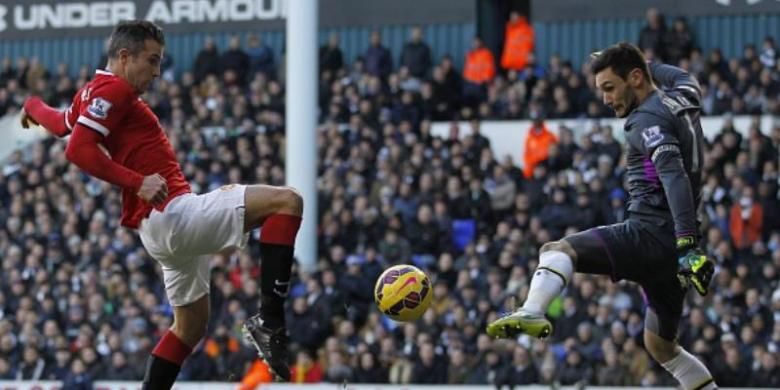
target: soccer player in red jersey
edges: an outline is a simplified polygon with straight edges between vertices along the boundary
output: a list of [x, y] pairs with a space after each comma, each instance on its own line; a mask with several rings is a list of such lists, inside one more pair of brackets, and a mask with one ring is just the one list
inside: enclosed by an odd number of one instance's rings
[[209, 259], [211, 254], [244, 246], [251, 230], [263, 227], [260, 242], [262, 264], [260, 312], [244, 324], [244, 334], [266, 360], [275, 376], [289, 381], [288, 342], [283, 306], [289, 287], [295, 239], [301, 220], [303, 204], [301, 195], [294, 188], [262, 185], [229, 185], [205, 194], [193, 194], [160, 124], [150, 107], [140, 97], [159, 76], [165, 41], [161, 29], [149, 21], [126, 21], [118, 24], [110, 35], [107, 70], [97, 70], [94, 78], [76, 93], [70, 107], [64, 113], [49, 107], [39, 97], [30, 97], [25, 102], [21, 117], [23, 127], [39, 124], [58, 137], [70, 136], [65, 153], [68, 160], [90, 175], [122, 188], [122, 208], [121, 225], [138, 231], [145, 249], [162, 266], [167, 297], [174, 309], [174, 324], [162, 337], [152, 352], [146, 368], [143, 389], [171, 389], [184, 360], [205, 334], [209, 315]]

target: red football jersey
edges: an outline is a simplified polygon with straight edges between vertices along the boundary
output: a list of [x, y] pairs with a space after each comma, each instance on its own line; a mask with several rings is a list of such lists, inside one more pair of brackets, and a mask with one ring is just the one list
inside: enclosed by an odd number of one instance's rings
[[[71, 130], [77, 123], [96, 131], [104, 136], [102, 143], [113, 161], [144, 176], [159, 174], [165, 178], [168, 188], [168, 198], [157, 209], [161, 212], [169, 201], [179, 195], [191, 192], [174, 152], [156, 116], [150, 108], [135, 92], [132, 86], [122, 79], [107, 71], [97, 70], [94, 78], [78, 91], [65, 115], [66, 126]], [[121, 225], [131, 228], [137, 228], [141, 220], [148, 216], [154, 206], [145, 202], [129, 189], [122, 188], [122, 208]]]

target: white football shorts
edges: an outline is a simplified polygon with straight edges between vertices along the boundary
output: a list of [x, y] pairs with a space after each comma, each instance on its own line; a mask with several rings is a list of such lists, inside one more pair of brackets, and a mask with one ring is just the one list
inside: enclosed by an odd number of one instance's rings
[[138, 230], [142, 243], [149, 254], [161, 264], [167, 296], [172, 306], [182, 306], [193, 302], [209, 292], [210, 280], [209, 262], [212, 255], [233, 248], [244, 248], [249, 236], [244, 233], [245, 197], [246, 186], [233, 184], [225, 186], [205, 194], [183, 194], [170, 201], [162, 213], [154, 209], [149, 216], [142, 221]]

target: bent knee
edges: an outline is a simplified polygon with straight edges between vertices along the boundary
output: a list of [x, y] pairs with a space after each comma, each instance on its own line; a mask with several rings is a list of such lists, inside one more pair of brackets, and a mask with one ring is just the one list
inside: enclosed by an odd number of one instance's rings
[[558, 251], [562, 252], [566, 254], [570, 257], [572, 261], [576, 261], [576, 253], [569, 243], [563, 240], [548, 242], [542, 245], [539, 252], [540, 254], [545, 252], [552, 251]]
[[644, 335], [644, 341], [647, 350], [654, 359], [659, 363], [663, 363], [672, 359], [679, 353], [677, 343], [672, 341], [666, 340], [655, 334], [651, 331], [645, 328]]
[[286, 186], [282, 187], [283, 191], [283, 202], [285, 206], [286, 210], [293, 214], [297, 215], [301, 215], [303, 212], [303, 198], [299, 191], [292, 187]]
[[205, 336], [207, 332], [207, 322], [199, 326], [193, 324], [189, 324], [185, 326], [174, 323], [171, 329], [176, 336], [183, 342], [191, 347], [193, 347], [199, 343]]

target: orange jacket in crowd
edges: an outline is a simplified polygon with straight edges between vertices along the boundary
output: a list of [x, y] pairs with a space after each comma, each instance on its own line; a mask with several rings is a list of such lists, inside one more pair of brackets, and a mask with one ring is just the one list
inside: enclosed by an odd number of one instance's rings
[[256, 359], [248, 371], [243, 378], [237, 390], [253, 390], [257, 388], [259, 384], [270, 383], [274, 380], [273, 379], [268, 366], [263, 359]]
[[545, 127], [544, 123], [537, 125], [532, 125], [529, 129], [525, 143], [524, 156], [523, 154], [524, 164], [523, 171], [526, 178], [532, 177], [534, 167], [539, 163], [545, 161], [548, 157], [550, 146], [558, 142], [557, 137]]
[[483, 46], [477, 48], [472, 50], [467, 53], [464, 68], [464, 79], [475, 84], [482, 84], [490, 82], [494, 77], [496, 73], [494, 56], [489, 49]]
[[529, 55], [533, 52], [534, 44], [534, 33], [533, 28], [528, 22], [525, 16], [520, 16], [514, 21], [508, 21], [505, 30], [505, 41], [501, 61], [501, 66], [507, 70], [521, 70], [525, 68], [528, 62]]
[[729, 228], [732, 241], [736, 249], [740, 250], [750, 248], [755, 242], [761, 238], [762, 227], [763, 223], [763, 209], [759, 203], [753, 202], [749, 216], [746, 220], [742, 218], [742, 207], [737, 203], [733, 205], [730, 211], [730, 219]]

